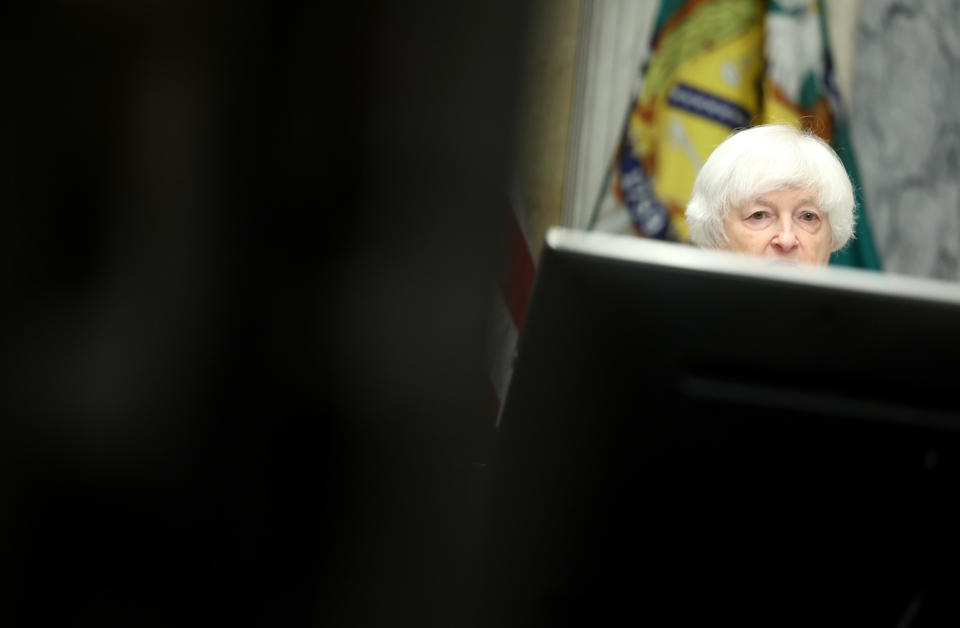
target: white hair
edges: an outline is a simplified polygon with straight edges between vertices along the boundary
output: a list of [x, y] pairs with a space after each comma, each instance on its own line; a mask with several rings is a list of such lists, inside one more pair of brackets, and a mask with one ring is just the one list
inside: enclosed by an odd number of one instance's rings
[[725, 248], [728, 242], [724, 227], [724, 221], [730, 210], [741, 206], [760, 194], [785, 189], [810, 188], [819, 192], [818, 205], [828, 218], [832, 236], [831, 251], [840, 250], [853, 235], [855, 219], [854, 213], [855, 203], [851, 182], [839, 157], [827, 143], [812, 133], [800, 131], [790, 125], [761, 125], [734, 133], [720, 144], [709, 157], [695, 179], [691, 199], [686, 208], [686, 218], [693, 244], [711, 248]]

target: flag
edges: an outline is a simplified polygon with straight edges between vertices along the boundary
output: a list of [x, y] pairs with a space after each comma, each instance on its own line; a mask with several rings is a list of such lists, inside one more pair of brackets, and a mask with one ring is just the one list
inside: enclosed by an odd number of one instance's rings
[[493, 399], [493, 410], [497, 415], [497, 425], [512, 374], [514, 358], [520, 333], [522, 329], [535, 277], [535, 266], [523, 208], [519, 201], [514, 201], [505, 210], [502, 238], [502, 260], [499, 283], [494, 289], [493, 309], [490, 324], [490, 334], [487, 345], [489, 353], [487, 360]]
[[627, 211], [633, 231], [640, 236], [687, 242], [690, 236], [684, 215], [695, 177], [709, 154], [735, 129], [766, 123], [784, 123], [812, 131], [825, 139], [836, 149], [854, 184], [858, 210], [856, 239], [831, 257], [831, 263], [879, 269], [881, 264], [872, 240], [843, 103], [834, 78], [826, 16], [821, 0], [662, 0], [653, 28], [649, 58], [642, 71], [642, 80], [629, 110], [619, 146], [605, 183], [590, 226], [599, 230], [616, 223], [616, 213]]

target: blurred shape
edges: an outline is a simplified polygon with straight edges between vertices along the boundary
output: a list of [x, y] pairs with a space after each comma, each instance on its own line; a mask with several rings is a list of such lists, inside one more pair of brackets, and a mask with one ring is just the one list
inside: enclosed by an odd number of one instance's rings
[[661, 3], [650, 44], [651, 57], [642, 70], [642, 84], [627, 115], [621, 142], [596, 204], [589, 228], [601, 231], [624, 232], [623, 211], [630, 216], [629, 226], [636, 235], [682, 242], [690, 240], [683, 214], [698, 170], [714, 148], [734, 130], [756, 124], [785, 123], [811, 130], [832, 143], [846, 166], [858, 195], [859, 217], [855, 241], [831, 257], [831, 263], [879, 269], [880, 262], [873, 244], [868, 217], [860, 193], [859, 179], [842, 102], [834, 81], [825, 12], [817, 0], [774, 1], [752, 0], [666, 0]]
[[506, 167], [512, 140], [524, 3], [500, 2], [455, 6], [446, 3], [276, 4], [251, 2], [37, 2], [8, 8], [3, 46], [9, 93], [0, 175], [2, 201], [4, 394], [0, 398], [0, 624], [107, 626], [384, 625], [396, 619], [418, 625], [469, 626], [476, 616], [483, 472], [493, 429], [483, 357]]

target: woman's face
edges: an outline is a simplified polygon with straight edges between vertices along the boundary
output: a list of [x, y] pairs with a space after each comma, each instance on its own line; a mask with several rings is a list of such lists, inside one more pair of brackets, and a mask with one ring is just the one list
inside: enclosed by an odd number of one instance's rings
[[823, 265], [827, 263], [831, 250], [831, 230], [828, 218], [818, 205], [818, 193], [810, 188], [792, 188], [767, 192], [757, 196], [738, 208], [732, 208], [724, 221], [724, 227], [729, 241], [728, 250], [790, 262], [799, 262]]

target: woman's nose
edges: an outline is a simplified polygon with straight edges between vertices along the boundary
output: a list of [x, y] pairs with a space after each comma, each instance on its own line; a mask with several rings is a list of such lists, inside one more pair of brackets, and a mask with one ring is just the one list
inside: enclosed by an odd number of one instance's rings
[[777, 237], [776, 243], [779, 248], [785, 252], [789, 252], [799, 244], [797, 236], [788, 228], [784, 228]]

